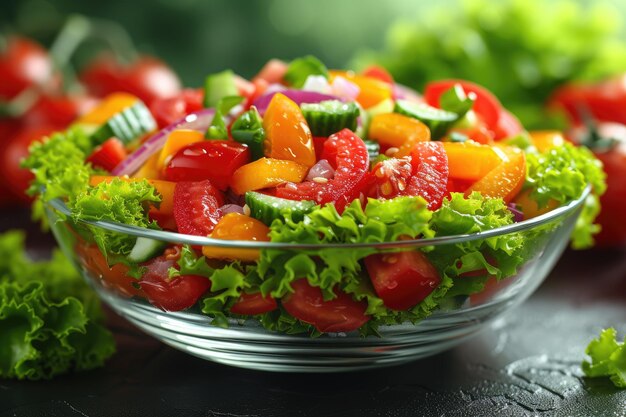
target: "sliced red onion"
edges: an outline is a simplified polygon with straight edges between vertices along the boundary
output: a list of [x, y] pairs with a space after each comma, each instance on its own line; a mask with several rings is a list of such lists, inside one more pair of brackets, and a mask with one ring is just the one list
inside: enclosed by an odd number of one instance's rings
[[288, 88], [283, 85], [278, 83], [273, 83], [268, 86], [264, 92], [264, 94], [267, 94], [279, 92], [283, 91], [287, 89]]
[[507, 207], [514, 217], [514, 222], [520, 222], [525, 219], [524, 218], [524, 214], [520, 211], [515, 203], [511, 203], [507, 204]]
[[336, 76], [331, 85], [331, 90], [333, 94], [345, 100], [350, 101], [354, 101], [360, 93], [360, 87], [354, 83], [341, 76]]
[[[287, 89], [280, 92], [299, 105], [303, 103], [316, 103], [327, 100], [340, 100], [337, 96], [319, 93], [318, 92], [298, 90], [291, 89]], [[265, 112], [269, 104], [276, 92], [276, 91], [265, 94], [256, 99], [253, 104], [262, 116]]]
[[190, 114], [159, 131], [144, 142], [140, 147], [117, 166], [111, 173], [116, 176], [132, 175], [154, 154], [163, 148], [169, 134], [176, 129], [190, 129], [200, 131], [204, 131], [208, 129], [213, 119], [215, 109], [204, 109]]
[[420, 103], [424, 101], [421, 95], [416, 91], [406, 86], [399, 84], [394, 84], [392, 89], [393, 93], [393, 99], [396, 100], [401, 99], [410, 101]]
[[219, 208], [223, 216], [224, 215], [230, 213], [235, 213], [244, 214], [244, 212], [243, 207], [236, 204], [226, 204]]
[[327, 160], [322, 159], [311, 167], [305, 179], [312, 182], [315, 178], [321, 178], [330, 179], [334, 178], [335, 171]]

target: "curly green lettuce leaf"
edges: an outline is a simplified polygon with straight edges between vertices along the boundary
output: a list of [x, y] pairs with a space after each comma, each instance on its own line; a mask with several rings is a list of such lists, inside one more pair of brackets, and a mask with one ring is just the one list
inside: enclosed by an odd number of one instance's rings
[[[427, 209], [427, 202], [420, 197], [401, 197], [384, 201], [370, 199], [365, 211], [356, 200], [340, 215], [332, 204], [317, 208], [306, 214], [304, 220], [299, 222], [294, 222], [288, 212], [283, 219], [276, 219], [271, 225], [270, 237], [273, 242], [321, 244], [328, 243], [372, 243], [397, 240], [400, 236], [417, 237], [431, 234], [428, 224], [432, 213]], [[310, 284], [321, 289], [326, 299], [334, 298], [333, 288], [338, 284], [345, 284], [358, 279], [361, 268], [359, 260], [375, 252], [370, 248], [335, 248], [305, 251], [301, 250], [273, 249], [262, 251], [258, 266], [258, 275], [265, 278], [260, 288], [263, 293], [279, 298], [292, 291], [290, 284], [294, 279], [306, 277]]]
[[539, 208], [544, 208], [552, 201], [564, 205], [580, 197], [589, 183], [592, 187], [593, 195], [586, 199], [582, 213], [577, 222], [572, 237], [572, 248], [581, 249], [593, 245], [593, 235], [600, 231], [600, 226], [593, 224], [600, 210], [598, 198], [606, 191], [606, 175], [603, 170], [601, 161], [596, 158], [590, 150], [584, 147], [577, 147], [566, 142], [563, 146], [555, 147], [544, 153], [527, 153], [527, 174], [525, 188], [532, 190], [530, 196], [537, 204]]
[[106, 359], [112, 355], [115, 349], [113, 337], [102, 325], [103, 315], [97, 296], [92, 292], [73, 266], [60, 252], [54, 252], [52, 259], [47, 261], [34, 262], [27, 257], [24, 250], [24, 233], [17, 231], [0, 234], [0, 341], [0, 378], [35, 379], [46, 379], [64, 373], [91, 369], [102, 365]]
[[33, 208], [33, 216], [37, 219], [44, 219], [43, 204], [55, 198], [61, 198], [71, 200], [88, 187], [90, 176], [95, 172], [91, 166], [85, 163], [85, 159], [92, 147], [91, 141], [86, 133], [79, 128], [72, 128], [65, 132], [55, 133], [42, 142], [35, 142], [29, 149], [29, 155], [22, 163], [22, 167], [29, 169], [35, 176], [28, 190], [29, 195], [37, 196]]
[[586, 376], [591, 377], [609, 377], [615, 386], [619, 388], [626, 388], [626, 340], [620, 344], [617, 340], [617, 332], [613, 327], [602, 331], [599, 337], [591, 341], [586, 350], [586, 353], [591, 360], [589, 361], [585, 360], [582, 364], [582, 368]]
[[[160, 229], [156, 222], [149, 219], [147, 207], [160, 205], [161, 197], [153, 186], [147, 181], [126, 181], [116, 178], [109, 182], [102, 182], [94, 187], [88, 188], [77, 195], [74, 200], [68, 201], [68, 206], [71, 210], [73, 220], [77, 222], [82, 221], [107, 221], [121, 223], [126, 225], [152, 229]], [[136, 242], [136, 238], [127, 234], [106, 230], [104, 228], [88, 226], [94, 240], [103, 254], [128, 255]]]

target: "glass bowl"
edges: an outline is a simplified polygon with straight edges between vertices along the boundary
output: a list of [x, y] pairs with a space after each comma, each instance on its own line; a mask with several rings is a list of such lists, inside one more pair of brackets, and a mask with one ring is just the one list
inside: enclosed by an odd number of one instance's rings
[[138, 297], [131, 297], [103, 278], [93, 266], [99, 260], [91, 258], [94, 252], [82, 250], [89, 241], [89, 228], [95, 227], [126, 234], [178, 244], [254, 249], [288, 248], [295, 251], [320, 250], [320, 245], [274, 243], [270, 242], [228, 241], [139, 228], [110, 222], [73, 222], [68, 209], [61, 200], [52, 200], [45, 209], [54, 234], [65, 254], [72, 260], [83, 276], [111, 308], [145, 332], [171, 346], [201, 358], [233, 366], [260, 370], [294, 372], [332, 372], [373, 368], [395, 365], [431, 355], [453, 347], [475, 334], [488, 323], [527, 299], [544, 280], [564, 250], [590, 189], [588, 189], [579, 199], [538, 217], [482, 233], [373, 244], [324, 245], [323, 250], [346, 250], [367, 247], [377, 252], [391, 252], [407, 250], [429, 251], [448, 245], [455, 245], [510, 234], [520, 234], [526, 241], [531, 243], [516, 274], [487, 287], [480, 293], [452, 298], [430, 316], [415, 324], [409, 323], [379, 327], [380, 336], [361, 337], [357, 332], [343, 333], [330, 333], [313, 338], [307, 335], [290, 335], [267, 331], [256, 321], [230, 319], [228, 329], [211, 325], [212, 319], [193, 309], [180, 312], [164, 312]]

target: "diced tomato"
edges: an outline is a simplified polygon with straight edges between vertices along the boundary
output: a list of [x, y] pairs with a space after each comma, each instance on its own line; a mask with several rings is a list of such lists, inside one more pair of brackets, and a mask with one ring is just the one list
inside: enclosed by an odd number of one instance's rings
[[369, 255], [364, 261], [372, 283], [377, 294], [388, 308], [395, 310], [406, 310], [416, 305], [426, 298], [440, 283], [441, 279], [438, 272], [423, 253], [419, 251], [405, 251], [394, 253]]
[[366, 68], [362, 73], [365, 76], [377, 79], [381, 81], [385, 82], [389, 84], [394, 84], [394, 80], [391, 74], [383, 67], [377, 65], [373, 65]]
[[203, 108], [203, 101], [204, 91], [201, 89], [184, 89], [181, 93], [174, 97], [168, 98], [162, 98], [156, 99], [151, 103], [150, 110], [156, 121], [160, 129], [168, 126], [189, 114], [197, 111]]
[[320, 204], [339, 201], [340, 197], [353, 194], [358, 185], [364, 185], [362, 179], [369, 170], [369, 156], [364, 142], [349, 129], [345, 129], [331, 136], [325, 141], [321, 159], [326, 159], [335, 169], [334, 178], [325, 183], [320, 183], [312, 181], [308, 181], [298, 184], [290, 184], [278, 188], [275, 194], [279, 197], [294, 200], [312, 200]]
[[276, 300], [270, 296], [263, 297], [260, 292], [252, 294], [242, 293], [240, 297], [230, 309], [231, 313], [243, 315], [253, 315], [262, 314], [277, 309], [278, 307]]
[[208, 180], [220, 190], [226, 190], [233, 174], [238, 168], [248, 163], [251, 158], [249, 149], [244, 145], [234, 141], [214, 140], [197, 142], [182, 148], [172, 157], [165, 170], [165, 178], [170, 181], [197, 181]]
[[375, 185], [372, 189], [371, 197], [378, 198], [389, 199], [401, 195], [405, 191], [410, 178], [412, 176], [413, 168], [411, 162], [411, 157], [404, 157], [402, 158], [391, 158], [377, 163], [372, 170], [374, 177]]
[[299, 320], [312, 325], [320, 332], [349, 332], [357, 329], [371, 319], [365, 313], [367, 306], [366, 301], [356, 301], [350, 296], [339, 289], [335, 289], [336, 298], [324, 302], [322, 292], [319, 288], [309, 285], [306, 279], [299, 279], [290, 284], [295, 291], [282, 299], [282, 305], [288, 313]]
[[179, 233], [202, 236], [207, 236], [211, 233], [221, 216], [220, 208], [223, 204], [223, 195], [208, 180], [197, 182], [177, 182], [174, 193], [174, 216]]
[[313, 137], [313, 142], [315, 151], [316, 159], [318, 162], [321, 158], [321, 157], [324, 147], [324, 145], [325, 141], [329, 138], [325, 137]]
[[139, 284], [151, 304], [165, 311], [180, 311], [188, 308], [194, 305], [202, 295], [209, 291], [211, 285], [211, 281], [205, 277], [194, 275], [182, 275], [169, 279], [169, 269], [174, 266], [175, 261], [170, 256], [162, 255], [147, 262], [141, 265], [146, 270]]
[[425, 88], [424, 99], [429, 105], [440, 108], [440, 104], [439, 100], [442, 94], [457, 84], [460, 84], [463, 89], [466, 93], [473, 93], [477, 96], [473, 108], [474, 111], [487, 126], [491, 130], [495, 131], [498, 127], [499, 121], [502, 111], [502, 106], [498, 99], [490, 92], [483, 87], [468, 81], [451, 79], [432, 82], [427, 84]]
[[402, 195], [415, 196], [422, 196], [428, 203], [429, 210], [437, 210], [441, 205], [446, 192], [448, 177], [448, 162], [444, 147], [441, 142], [420, 142], [415, 145], [411, 154], [411, 162], [413, 169], [412, 175]]
[[89, 157], [85, 161], [90, 163], [95, 167], [101, 168], [110, 172], [114, 170], [117, 165], [126, 159], [128, 154], [122, 142], [116, 138], [110, 138], [103, 143], [93, 151]]

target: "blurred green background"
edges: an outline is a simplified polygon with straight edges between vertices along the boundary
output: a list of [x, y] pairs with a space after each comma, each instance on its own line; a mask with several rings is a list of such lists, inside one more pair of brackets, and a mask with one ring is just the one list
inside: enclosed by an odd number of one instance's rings
[[[230, 67], [243, 76], [252, 76], [270, 57], [289, 59], [306, 54], [315, 54], [330, 67], [362, 67], [375, 61], [384, 64], [399, 81], [420, 89], [426, 81], [436, 78], [455, 77], [470, 79], [488, 87], [531, 128], [549, 124], [538, 107], [556, 86], [570, 79], [594, 79], [626, 70], [626, 2], [622, 0], [585, 1], [565, 0], [517, 0], [495, 1], [482, 0], [425, 2], [406, 0], [316, 0], [211, 0], [145, 0], [100, 2], [68, 0], [3, 0], [1, 7], [2, 30], [20, 32], [49, 45], [67, 17], [73, 13], [114, 21], [127, 31], [140, 51], [158, 56], [171, 65], [186, 85], [199, 86], [207, 73]], [[75, 62], [78, 67], [93, 55], [101, 45], [92, 42], [79, 49]]]

